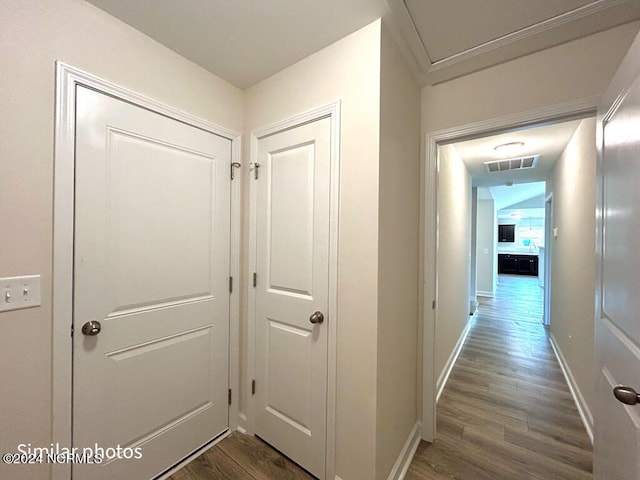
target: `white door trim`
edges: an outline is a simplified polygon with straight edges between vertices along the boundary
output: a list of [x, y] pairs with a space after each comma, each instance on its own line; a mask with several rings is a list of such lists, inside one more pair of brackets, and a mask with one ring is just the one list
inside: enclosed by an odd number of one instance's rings
[[553, 247], [552, 243], [554, 238], [552, 234], [553, 228], [553, 191], [545, 198], [545, 227], [544, 278], [543, 322], [547, 326], [551, 326], [551, 302], [552, 280], [552, 253]]
[[255, 324], [256, 320], [255, 303], [255, 290], [252, 283], [252, 273], [256, 271], [257, 207], [257, 190], [253, 181], [253, 174], [258, 153], [258, 141], [267, 136], [308, 123], [329, 117], [331, 121], [330, 200], [329, 267], [328, 342], [327, 379], [327, 420], [326, 443], [326, 479], [333, 479], [335, 475], [336, 386], [337, 378], [337, 325], [338, 245], [340, 162], [340, 100], [252, 131], [250, 135], [250, 170], [251, 174], [250, 187], [249, 236], [249, 255], [247, 276], [248, 282], [248, 321], [247, 332], [248, 354], [247, 383], [245, 387], [247, 411], [244, 429], [252, 435], [254, 431], [255, 408], [251, 391], [251, 382], [255, 377]]
[[[54, 168], [53, 276], [52, 339], [52, 442], [66, 447], [71, 446], [72, 418], [72, 342], [71, 335], [73, 299], [74, 191], [75, 169], [75, 93], [77, 85], [81, 85], [195, 127], [229, 139], [232, 143], [232, 162], [240, 162], [240, 134], [197, 117], [180, 111], [59, 61], [56, 61], [56, 96]], [[229, 388], [238, 393], [239, 380], [239, 338], [240, 288], [236, 288], [230, 298], [230, 343]], [[230, 273], [237, 280], [240, 275], [240, 221], [241, 175], [231, 185], [231, 234]], [[52, 466], [52, 478], [56, 480], [70, 479], [71, 475], [71, 465], [60, 464]], [[238, 402], [234, 401], [229, 410], [229, 426], [232, 430], [236, 425]]]
[[[435, 334], [438, 293], [437, 288], [437, 249], [438, 217], [437, 195], [438, 181], [437, 160], [438, 146], [459, 141], [491, 135], [543, 123], [553, 123], [595, 115], [601, 97], [593, 96], [537, 109], [437, 131], [429, 132], [425, 134], [425, 169], [421, 187], [424, 200], [424, 232], [422, 245], [424, 249], [423, 356], [423, 370], [422, 387], [423, 391], [422, 412], [422, 439], [432, 442], [436, 435], [435, 427], [436, 411]], [[435, 299], [436, 309], [432, 309], [432, 303]]]

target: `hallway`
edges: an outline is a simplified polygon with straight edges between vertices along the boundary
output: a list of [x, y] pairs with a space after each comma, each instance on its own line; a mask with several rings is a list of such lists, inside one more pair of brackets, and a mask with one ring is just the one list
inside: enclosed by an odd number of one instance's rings
[[536, 277], [500, 276], [495, 299], [481, 299], [477, 318], [450, 376], [437, 408], [437, 439], [433, 444], [421, 443], [406, 476], [407, 480], [429, 479], [494, 480], [549, 479], [567, 480], [592, 478], [592, 447], [551, 346], [547, 330], [542, 324], [542, 292]]
[[[496, 298], [481, 298], [479, 313], [438, 404], [437, 417], [438, 438], [433, 445], [421, 442], [405, 478], [409, 480], [525, 480], [579, 480], [592, 478], [592, 448], [548, 339], [548, 332], [542, 324], [542, 293], [537, 277], [501, 275], [499, 279]], [[299, 480], [314, 478], [257, 438], [234, 433], [172, 476], [171, 480], [244, 479], [277, 480], [284, 479]]]

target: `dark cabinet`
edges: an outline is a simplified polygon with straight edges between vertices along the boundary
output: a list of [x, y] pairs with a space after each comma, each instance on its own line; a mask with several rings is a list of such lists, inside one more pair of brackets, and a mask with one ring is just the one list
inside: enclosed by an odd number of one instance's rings
[[516, 274], [518, 273], [518, 260], [515, 256], [509, 255], [499, 255], [499, 273]]
[[523, 275], [538, 276], [538, 255], [514, 254], [498, 254], [498, 274], [516, 274]]
[[515, 224], [500, 224], [498, 227], [498, 242], [506, 242], [511, 243], [515, 242]]
[[538, 256], [524, 256], [518, 260], [518, 274], [525, 275], [538, 276]]

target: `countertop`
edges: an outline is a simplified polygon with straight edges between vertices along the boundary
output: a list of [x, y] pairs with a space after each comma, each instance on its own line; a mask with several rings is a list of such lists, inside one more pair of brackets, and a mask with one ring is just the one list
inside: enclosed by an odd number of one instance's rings
[[497, 254], [502, 254], [519, 255], [523, 255], [538, 256], [538, 254], [537, 252], [515, 251], [498, 251]]

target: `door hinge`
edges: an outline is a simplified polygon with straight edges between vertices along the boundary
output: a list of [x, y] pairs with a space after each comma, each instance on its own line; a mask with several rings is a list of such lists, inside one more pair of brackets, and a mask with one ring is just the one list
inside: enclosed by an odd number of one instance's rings
[[435, 309], [436, 307], [436, 300], [433, 300], [432, 303], [432, 309]]
[[230, 276], [229, 279], [229, 293], [232, 293], [233, 291], [233, 277]]
[[258, 171], [260, 167], [260, 164], [258, 163], [254, 163], [254, 174], [256, 181], [259, 177], [259, 175]]
[[256, 381], [252, 379], [251, 388], [252, 395], [255, 395], [256, 389]]
[[73, 337], [74, 335], [74, 326], [72, 323], [70, 330], [70, 336]]
[[228, 405], [231, 405], [232, 403], [232, 390], [230, 389], [228, 389]]
[[255, 271], [253, 274], [253, 286], [254, 288], [257, 287], [257, 274]]
[[241, 163], [237, 162], [232, 162], [230, 166], [230, 176], [231, 180], [234, 180], [234, 170], [235, 168], [239, 168], [241, 167]]

